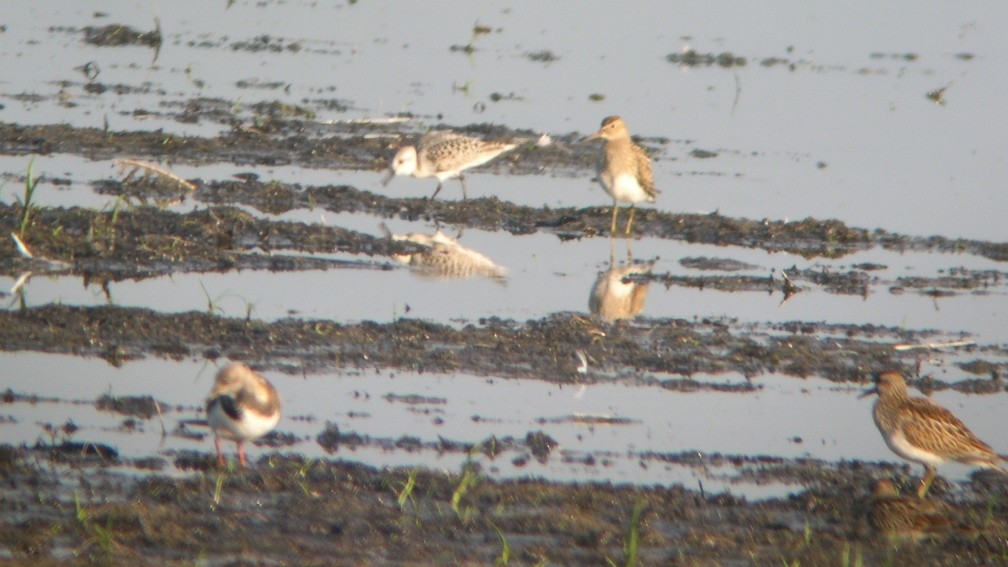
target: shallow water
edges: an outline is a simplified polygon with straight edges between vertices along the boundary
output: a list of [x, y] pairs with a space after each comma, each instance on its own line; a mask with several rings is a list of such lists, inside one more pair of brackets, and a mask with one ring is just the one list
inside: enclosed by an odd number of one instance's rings
[[[802, 380], [770, 374], [753, 381], [755, 393], [676, 392], [637, 386], [619, 379], [591, 385], [565, 386], [534, 380], [507, 380], [461, 375], [416, 374], [407, 372], [345, 372], [303, 376], [267, 373], [289, 408], [277, 430], [302, 440], [284, 449], [313, 457], [330, 456], [314, 439], [326, 423], [336, 424], [342, 434], [355, 433], [378, 440], [355, 449], [342, 448], [334, 456], [381, 466], [420, 465], [455, 472], [466, 459], [465, 453], [425, 450], [403, 451], [381, 446], [407, 436], [435, 445], [442, 436], [449, 441], [477, 444], [492, 437], [524, 439], [528, 433], [542, 431], [558, 443], [546, 463], [539, 463], [525, 451], [507, 450], [493, 459], [477, 455], [476, 460], [498, 477], [532, 476], [552, 479], [647, 484], [682, 483], [695, 489], [698, 479], [708, 489], [757, 496], [797, 489], [779, 484], [759, 485], [739, 478], [734, 467], [682, 465], [656, 460], [653, 455], [681, 453], [773, 456], [827, 460], [885, 460], [892, 459], [870, 419], [871, 400], [857, 399], [861, 389], [817, 379]], [[31, 393], [51, 401], [5, 403], [0, 429], [8, 443], [50, 442], [42, 424], [60, 426], [69, 419], [79, 428], [69, 439], [111, 443], [125, 459], [170, 454], [182, 450], [207, 450], [210, 440], [177, 436], [177, 423], [201, 418], [199, 394], [209, 389], [215, 368], [201, 361], [137, 361], [116, 369], [101, 361], [73, 360], [74, 379], [64, 376], [68, 357], [36, 354], [0, 354], [12, 390]], [[996, 441], [1007, 394], [974, 397], [946, 391], [935, 400], [966, 416], [976, 434]], [[104, 394], [114, 397], [151, 395], [162, 404], [164, 416], [140, 421], [139, 429], [123, 428], [127, 416], [94, 409], [94, 401]], [[695, 381], [717, 383], [745, 382], [744, 377], [694, 376]], [[946, 477], [962, 480], [970, 469], [953, 465], [942, 469]], [[207, 428], [189, 424], [187, 432], [208, 435]], [[418, 398], [414, 403], [400, 401], [410, 395]], [[266, 449], [250, 449], [253, 458]], [[595, 418], [617, 423], [589, 423]]]
[[[837, 218], [858, 226], [881, 226], [897, 232], [1001, 239], [1000, 214], [1008, 203], [999, 183], [1005, 176], [1008, 127], [995, 109], [1007, 86], [1003, 9], [996, 3], [956, 6], [937, 3], [915, 10], [859, 2], [824, 8], [781, 3], [756, 9], [691, 2], [670, 7], [662, 2], [638, 4], [630, 18], [608, 18], [609, 4], [582, 4], [576, 19], [567, 6], [524, 2], [486, 5], [455, 1], [434, 12], [422, 6], [251, 2], [208, 6], [201, 3], [123, 5], [112, 1], [67, 8], [42, 5], [19, 6], [7, 12], [7, 44], [0, 53], [9, 71], [1, 89], [7, 98], [23, 94], [41, 95], [42, 102], [8, 101], [1, 115], [10, 122], [65, 122], [100, 127], [106, 115], [112, 129], [170, 128], [181, 133], [201, 134], [205, 126], [133, 117], [132, 110], [163, 111], [161, 96], [134, 94], [94, 96], [81, 92], [84, 76], [73, 68], [94, 60], [102, 70], [97, 79], [104, 84], [150, 85], [176, 98], [203, 96], [235, 102], [237, 111], [263, 98], [311, 106], [314, 99], [350, 101], [344, 113], [317, 109], [319, 121], [373, 118], [407, 110], [428, 123], [494, 122], [545, 132], [591, 132], [604, 115], [621, 113], [637, 135], [672, 139], [655, 164], [659, 184], [666, 192], [658, 206], [687, 211], [712, 211], [754, 218]], [[105, 48], [84, 44], [73, 28], [121, 23], [149, 32], [159, 17], [165, 40], [153, 65], [153, 50], [139, 47]], [[665, 58], [686, 48], [702, 53], [730, 52], [749, 59], [744, 67], [681, 68]], [[265, 35], [279, 51], [235, 48]], [[546, 63], [532, 61], [527, 53], [550, 51], [559, 59]], [[697, 147], [719, 153], [717, 159], [695, 159], [688, 154]], [[476, 50], [470, 57], [449, 48], [471, 42]], [[943, 106], [925, 95], [946, 86]], [[473, 37], [474, 22], [493, 31]], [[773, 56], [790, 64], [760, 65]], [[248, 88], [247, 84], [279, 84], [278, 88]], [[517, 97], [491, 102], [492, 93]], [[605, 97], [597, 103], [588, 97], [595, 92]]]
[[[560, 4], [452, 2], [434, 12], [424, 4], [274, 2], [92, 3], [70, 7], [29, 3], [9, 7], [4, 16], [0, 121], [22, 124], [54, 124], [212, 136], [232, 129], [226, 122], [181, 123], [176, 116], [191, 98], [217, 99], [237, 120], [252, 121], [254, 103], [273, 100], [309, 108], [319, 123], [382, 119], [404, 112], [412, 114], [409, 130], [487, 122], [559, 135], [592, 132], [605, 115], [620, 113], [653, 153], [662, 210], [769, 219], [836, 218], [852, 226], [909, 234], [1004, 241], [1008, 124], [997, 108], [1008, 87], [1005, 10], [1000, 4], [887, 6], [858, 2], [826, 7], [637, 3], [626, 18], [611, 18], [607, 3]], [[562, 444], [548, 463], [514, 467], [508, 456], [491, 463], [496, 474], [645, 483], [719, 481], [692, 469], [656, 463], [640, 467], [638, 453], [693, 450], [737, 454], [893, 461], [870, 421], [870, 403], [824, 381], [758, 375], [758, 394], [678, 393], [621, 384], [563, 387], [545, 382], [397, 374], [272, 376], [287, 401], [288, 415], [312, 415], [312, 420], [285, 420], [280, 429], [306, 438], [291, 450], [319, 455], [314, 437], [328, 419], [361, 434], [397, 438], [407, 431], [431, 441], [438, 435], [475, 443], [490, 433], [520, 436], [541, 428]], [[293, 272], [189, 273], [109, 284], [110, 296], [74, 275], [34, 275], [24, 287], [25, 304], [121, 305], [175, 312], [211, 310], [226, 316], [275, 320], [287, 317], [383, 322], [406, 316], [459, 325], [492, 316], [522, 321], [560, 312], [587, 313], [589, 292], [600, 271], [627, 255], [626, 243], [597, 237], [565, 242], [543, 231], [526, 237], [466, 228], [459, 241], [509, 269], [506, 285], [483, 278], [444, 280], [424, 278], [383, 258], [333, 257], [360, 261], [363, 269]], [[779, 292], [723, 292], [651, 283], [642, 317], [679, 319], [723, 318], [758, 324], [801, 321], [932, 329], [945, 338], [995, 346], [1008, 343], [1004, 277], [986, 288], [938, 298], [900, 287], [899, 277], [941, 277], [954, 268], [1005, 273], [1005, 264], [969, 254], [867, 250], [835, 260], [751, 249], [644, 238], [631, 242], [634, 258], [654, 262], [655, 274], [706, 275], [680, 265], [682, 258], [703, 256], [752, 263], [741, 275], [766, 276], [790, 268], [842, 271], [861, 263], [879, 263], [865, 297], [832, 293], [808, 281], [795, 281], [803, 291], [783, 304]], [[43, 434], [38, 424], [72, 417], [89, 441], [105, 440], [134, 456], [177, 449], [209, 449], [211, 443], [160, 437], [160, 426], [146, 421], [143, 433], [116, 431], [121, 416], [97, 414], [88, 403], [109, 389], [120, 395], [149, 395], [187, 409], [165, 416], [169, 431], [174, 419], [196, 417], [213, 372], [201, 362], [145, 360], [114, 369], [102, 361], [32, 353], [3, 354], [1, 386], [29, 395], [58, 396], [59, 402], [3, 406], [16, 423], [0, 423], [9, 440], [31, 442]], [[469, 197], [493, 196], [525, 206], [578, 207], [609, 205], [588, 172], [497, 175], [478, 171], [467, 176]], [[240, 173], [305, 185], [346, 185], [389, 195], [423, 197], [433, 192], [434, 181], [398, 178], [382, 189], [379, 173], [211, 162], [167, 164], [186, 179], [223, 180]], [[42, 206], [114, 207], [116, 199], [94, 193], [91, 183], [119, 175], [110, 161], [54, 153], [36, 158], [34, 173], [45, 176], [36, 197]], [[303, 208], [267, 218], [333, 225], [377, 235], [383, 222], [394, 232], [434, 232], [429, 223]], [[996, 416], [1005, 405], [1004, 394], [971, 397], [947, 391], [936, 396], [1000, 451]], [[87, 46], [78, 27], [123, 23], [148, 32], [158, 17], [165, 39], [161, 49]], [[455, 470], [463, 457], [365, 448], [340, 456], [375, 464], [421, 464]], [[388, 391], [446, 397], [442, 425], [380, 397]], [[0, 155], [0, 201], [10, 203], [19, 195], [29, 155]], [[665, 59], [686, 49], [748, 57], [745, 67], [681, 67]], [[922, 369], [950, 382], [968, 377], [954, 365], [973, 356], [945, 349], [923, 357]], [[596, 427], [537, 421], [577, 413], [617, 415], [633, 419], [631, 425]], [[91, 94], [78, 67], [91, 61], [102, 69], [95, 81], [128, 91]], [[582, 453], [607, 455], [608, 466], [568, 463]], [[461, 196], [457, 181], [448, 181], [440, 197], [454, 201]], [[9, 292], [21, 274], [0, 274], [0, 291]], [[730, 486], [755, 496], [782, 489]], [[190, 199], [168, 210], [186, 211], [206, 205]], [[528, 56], [545, 50], [557, 58], [545, 63]], [[944, 105], [926, 95], [944, 86]], [[961, 479], [965, 471], [951, 466], [942, 473]], [[3, 304], [15, 309], [19, 301], [6, 292]], [[491, 32], [474, 36], [474, 24], [489, 26]], [[450, 49], [472, 43], [471, 56]], [[785, 62], [761, 65], [770, 56]]]

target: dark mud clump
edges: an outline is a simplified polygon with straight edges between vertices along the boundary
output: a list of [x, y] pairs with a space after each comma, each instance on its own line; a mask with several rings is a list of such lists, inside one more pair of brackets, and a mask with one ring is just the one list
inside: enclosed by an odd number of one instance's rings
[[156, 415], [161, 415], [164, 404], [160, 403], [151, 396], [112, 396], [107, 394], [100, 397], [95, 404], [96, 409], [104, 411], [109, 411], [129, 416], [145, 419], [149, 419]]
[[737, 56], [729, 52], [724, 52], [719, 54], [707, 53], [699, 53], [691, 49], [686, 51], [673, 53], [669, 54], [666, 58], [669, 62], [680, 65], [693, 67], [700, 66], [708, 67], [714, 65], [726, 68], [746, 66], [747, 60], [745, 57]]
[[558, 446], [558, 442], [554, 439], [540, 430], [535, 432], [529, 432], [526, 437], [525, 443], [531, 453], [539, 462], [544, 463], [548, 460], [551, 452], [554, 448]]
[[136, 45], [157, 48], [161, 47], [163, 39], [159, 23], [154, 31], [148, 32], [140, 32], [127, 25], [117, 24], [111, 24], [100, 27], [86, 26], [82, 31], [84, 35], [84, 41], [89, 44], [101, 47], [115, 47], [131, 45]]

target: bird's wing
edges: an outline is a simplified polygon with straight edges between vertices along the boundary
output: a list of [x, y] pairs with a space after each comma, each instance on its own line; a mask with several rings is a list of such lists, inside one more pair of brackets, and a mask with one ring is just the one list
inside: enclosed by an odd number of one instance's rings
[[278, 395], [272, 385], [264, 380], [259, 383], [265, 387], [265, 395], [260, 397], [250, 388], [243, 388], [236, 393], [235, 397], [236, 403], [243, 407], [251, 409], [261, 415], [270, 415], [276, 412], [279, 408], [280, 401]]
[[231, 394], [223, 393], [211, 396], [206, 403], [206, 410], [208, 414], [214, 405], [219, 404], [227, 416], [234, 420], [241, 420], [242, 411], [238, 402]]
[[906, 437], [910, 443], [925, 450], [938, 452], [949, 456], [960, 455], [964, 457], [993, 455], [993, 451], [988, 445], [978, 438], [950, 411], [927, 400], [914, 398], [900, 412], [899, 419]]
[[659, 192], [654, 184], [652, 164], [651, 160], [645, 151], [634, 143], [632, 146], [636, 162], [637, 180], [640, 185], [650, 197], [655, 198]]

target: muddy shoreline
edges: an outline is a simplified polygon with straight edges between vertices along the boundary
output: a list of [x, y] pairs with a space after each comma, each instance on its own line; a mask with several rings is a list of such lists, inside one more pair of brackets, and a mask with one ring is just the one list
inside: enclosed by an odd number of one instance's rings
[[[488, 565], [505, 558], [514, 564], [602, 565], [635, 559], [642, 564], [774, 564], [782, 562], [818, 565], [848, 562], [951, 565], [990, 563], [1008, 552], [1004, 521], [1005, 486], [985, 483], [981, 475], [961, 488], [951, 520], [958, 528], [940, 539], [896, 547], [870, 533], [865, 520], [867, 496], [863, 488], [874, 476], [899, 472], [869, 464], [803, 464], [808, 488], [785, 498], [751, 502], [725, 494], [712, 495], [679, 486], [614, 486], [606, 483], [560, 484], [531, 480], [497, 482], [482, 475], [478, 457], [459, 475], [419, 470], [378, 470], [340, 460], [309, 460], [293, 455], [271, 454], [260, 459], [251, 470], [216, 470], [209, 456], [177, 456], [175, 464], [189, 472], [170, 478], [157, 473], [121, 473], [113, 470], [114, 460], [38, 447], [31, 449], [0, 446], [0, 476], [4, 481], [5, 522], [0, 522], [0, 541], [11, 564], [189, 564], [194, 556], [212, 564], [415, 564]], [[755, 465], [754, 474], [774, 469]]]
[[[554, 459], [548, 438], [536, 433], [475, 446], [446, 439], [435, 449], [471, 455], [463, 471], [377, 469], [352, 462], [354, 447], [409, 451], [427, 447], [415, 438], [370, 439], [321, 427], [317, 440], [334, 458], [310, 460], [284, 450], [283, 437], [264, 440], [275, 449], [247, 470], [218, 470], [209, 451], [129, 460], [116, 457], [115, 449], [87, 439], [0, 447], [3, 517], [0, 521], [0, 559], [16, 564], [180, 564], [204, 561], [209, 564], [492, 564], [506, 557], [513, 564], [607, 565], [612, 564], [736, 564], [986, 564], [1008, 557], [1006, 482], [982, 473], [963, 483], [937, 482], [934, 497], [953, 504], [954, 530], [916, 545], [895, 547], [867, 527], [868, 491], [875, 478], [894, 477], [910, 488], [920, 470], [894, 464], [688, 453], [640, 454], [641, 465], [732, 466], [745, 480], [793, 485], [788, 496], [754, 501], [693, 486], [644, 486], [495, 479], [491, 472], [499, 450], [516, 459]], [[69, 275], [105, 286], [109, 306], [21, 305], [0, 312], [0, 350], [94, 356], [116, 366], [141, 358], [242, 360], [258, 368], [294, 374], [344, 369], [404, 370], [584, 384], [615, 380], [677, 391], [753, 391], [748, 380], [726, 385], [692, 378], [710, 374], [820, 376], [838, 383], [861, 384], [874, 372], [897, 368], [915, 376], [925, 349], [894, 349], [962, 338], [928, 330], [801, 321], [770, 325], [715, 319], [642, 318], [612, 325], [576, 312], [523, 321], [488, 318], [451, 325], [406, 318], [384, 323], [289, 318], [271, 322], [204, 312], [170, 313], [116, 306], [107, 283], [190, 272], [398, 269], [391, 256], [415, 250], [412, 245], [340, 227], [272, 220], [267, 216], [297, 209], [354, 212], [516, 234], [549, 233], [562, 240], [607, 237], [609, 207], [538, 209], [491, 198], [454, 201], [395, 198], [348, 186], [304, 186], [257, 179], [189, 179], [195, 190], [158, 176], [119, 174], [91, 185], [120, 204], [106, 210], [36, 207], [20, 236], [35, 258], [24, 258], [10, 239], [2, 240], [0, 267], [4, 274]], [[11, 155], [66, 153], [101, 161], [127, 156], [181, 163], [279, 164], [375, 171], [385, 168], [392, 149], [417, 133], [399, 124], [315, 124], [306, 110], [279, 105], [262, 105], [257, 123], [232, 122], [227, 133], [211, 138], [48, 125], [0, 124], [0, 153]], [[635, 226], [647, 237], [798, 253], [807, 258], [837, 258], [864, 249], [960, 251], [1000, 261], [1008, 260], [1008, 244], [853, 228], [830, 219], [788, 222], [640, 210]], [[1006, 276], [1005, 272], [962, 270], [939, 277], [881, 281], [873, 273], [879, 266], [861, 265], [843, 272], [785, 269], [797, 292], [814, 285], [834, 294], [864, 295], [875, 286], [929, 295], [980, 293]], [[577, 134], [554, 135], [554, 146], [535, 146], [536, 133], [487, 125], [454, 127], [484, 137], [524, 138], [529, 142], [490, 169], [509, 175], [589, 174], [596, 152], [576, 145]], [[957, 365], [967, 376], [956, 382], [924, 381], [928, 387], [981, 394], [1004, 390], [999, 378], [1007, 371], [1003, 346], [964, 344]], [[765, 292], [785, 298], [785, 280], [779, 272], [765, 275], [643, 276], [654, 285]], [[169, 120], [228, 123], [220, 101], [196, 99]], [[23, 207], [0, 204], [0, 223], [10, 231], [21, 225]], [[179, 200], [201, 204], [190, 213], [171, 212], [162, 204]], [[111, 407], [139, 421], [157, 420], [145, 405], [144, 414]], [[25, 393], [8, 390], [2, 403], [26, 402]], [[590, 371], [578, 372], [578, 351], [590, 361]], [[657, 153], [669, 140], [642, 141]], [[714, 258], [710, 268], [731, 271], [731, 265]], [[354, 256], [349, 260], [324, 258], [334, 253]]]

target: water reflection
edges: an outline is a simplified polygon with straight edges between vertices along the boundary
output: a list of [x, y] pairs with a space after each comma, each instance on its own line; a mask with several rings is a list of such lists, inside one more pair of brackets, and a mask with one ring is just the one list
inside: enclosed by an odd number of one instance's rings
[[609, 322], [632, 319], [639, 315], [643, 310], [650, 281], [642, 281], [634, 276], [650, 275], [654, 262], [642, 262], [634, 260], [627, 241], [627, 260], [618, 264], [615, 260], [615, 243], [611, 239], [609, 269], [600, 273], [592, 288], [589, 300], [589, 311]]
[[478, 276], [489, 278], [502, 284], [506, 283], [507, 269], [495, 263], [483, 254], [459, 244], [457, 239], [447, 235], [439, 228], [431, 235], [421, 233], [393, 234], [383, 224], [382, 229], [393, 240], [413, 243], [423, 247], [422, 251], [410, 254], [394, 255], [395, 260], [414, 268], [416, 274], [437, 278], [467, 278]]

